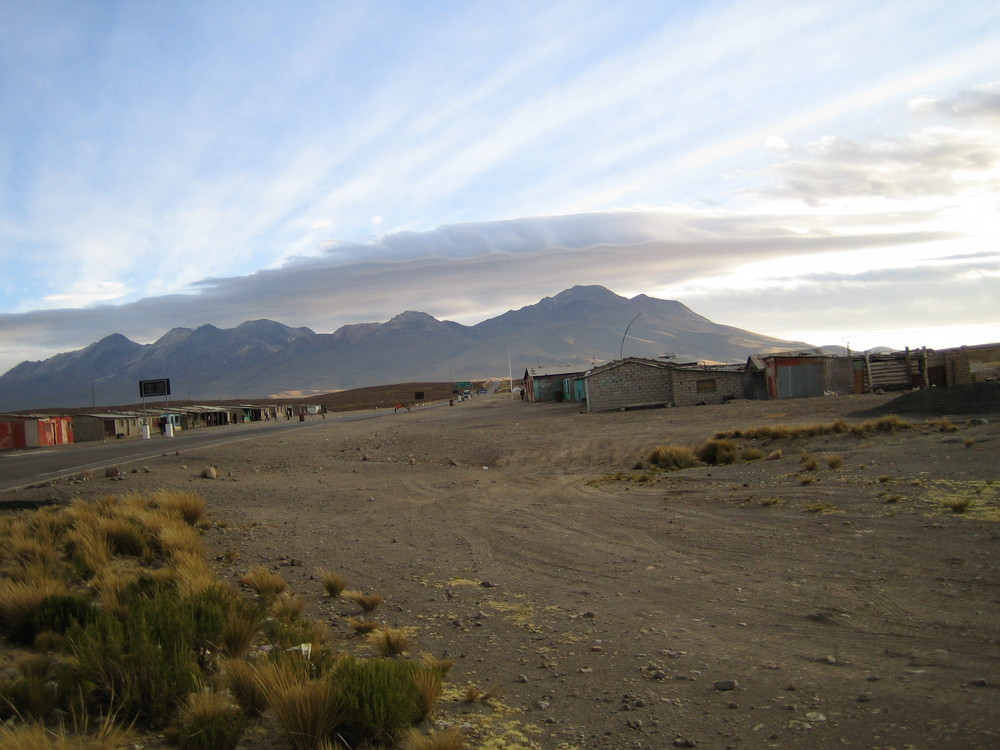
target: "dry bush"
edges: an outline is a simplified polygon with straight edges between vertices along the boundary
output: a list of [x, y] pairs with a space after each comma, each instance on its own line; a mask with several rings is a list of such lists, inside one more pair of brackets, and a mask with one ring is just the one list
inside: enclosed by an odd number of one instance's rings
[[164, 516], [162, 523], [155, 529], [155, 537], [158, 547], [166, 558], [179, 553], [186, 553], [195, 554], [200, 556], [204, 555], [204, 545], [200, 533], [193, 527], [185, 524], [178, 519]]
[[301, 617], [305, 609], [306, 603], [305, 599], [288, 593], [289, 592], [283, 592], [276, 597], [271, 606], [271, 614], [276, 618], [286, 620], [294, 620]]
[[265, 693], [258, 678], [258, 671], [253, 664], [241, 658], [226, 658], [221, 660], [219, 664], [223, 680], [225, 684], [245, 714], [249, 716], [260, 716], [267, 710], [269, 704]]
[[499, 696], [496, 688], [492, 687], [484, 690], [472, 683], [468, 683], [463, 694], [462, 702], [471, 703], [480, 702], [485, 703]]
[[189, 694], [178, 714], [179, 733], [178, 744], [182, 750], [235, 750], [245, 729], [245, 720], [242, 710], [229, 695], [211, 690], [202, 690]]
[[220, 636], [220, 641], [217, 645], [223, 653], [230, 657], [237, 657], [245, 654], [263, 626], [264, 616], [262, 610], [253, 603], [238, 599], [227, 609]]
[[467, 747], [460, 731], [457, 727], [450, 727], [443, 729], [435, 729], [426, 735], [414, 728], [407, 730], [401, 738], [400, 747], [404, 750], [463, 750]]
[[415, 671], [413, 677], [417, 692], [417, 702], [420, 712], [419, 721], [425, 721], [433, 712], [442, 691], [442, 674], [434, 669], [424, 667]]
[[356, 634], [361, 635], [371, 633], [379, 628], [380, 624], [377, 620], [356, 618], [349, 618], [348, 621], [349, 626], [353, 629]]
[[262, 565], [258, 565], [251, 569], [242, 580], [248, 586], [263, 598], [274, 598], [286, 590], [287, 584], [280, 574], [271, 571]]
[[404, 654], [413, 644], [413, 628], [401, 628], [383, 627], [368, 634], [367, 639], [369, 644], [375, 652], [383, 656], [398, 656]]
[[698, 458], [693, 449], [687, 446], [677, 445], [657, 445], [646, 458], [649, 463], [660, 468], [671, 470], [678, 470], [694, 467], [698, 462]]
[[160, 490], [152, 494], [150, 500], [166, 513], [180, 517], [185, 523], [192, 526], [202, 519], [206, 511], [206, 502], [203, 496], [196, 493], [177, 491]]
[[179, 551], [172, 555], [169, 568], [163, 570], [173, 571], [173, 582], [182, 593], [189, 594], [200, 593], [220, 585], [203, 555], [195, 552]]
[[941, 499], [941, 505], [952, 512], [958, 514], [964, 513], [966, 511], [972, 506], [972, 498], [957, 496], [952, 496]]
[[142, 525], [133, 518], [115, 515], [108, 517], [104, 517], [99, 523], [99, 529], [105, 536], [114, 554], [142, 558], [150, 556], [150, 534]]
[[95, 526], [78, 527], [66, 533], [65, 542], [75, 567], [82, 576], [88, 577], [107, 567], [114, 554], [110, 544], [105, 536], [97, 530]]
[[731, 464], [736, 460], [738, 453], [738, 446], [732, 440], [712, 438], [708, 440], [697, 449], [696, 454], [699, 459], [707, 464], [714, 465]]
[[377, 593], [365, 593], [358, 590], [352, 590], [342, 592], [342, 597], [351, 600], [361, 608], [365, 612], [372, 612], [378, 608], [383, 601], [382, 595]]
[[936, 419], [929, 420], [928, 425], [939, 428], [939, 431], [949, 433], [957, 431], [960, 428], [952, 422], [950, 418], [946, 417], [934, 418]]
[[739, 459], [744, 462], [749, 462], [763, 459], [766, 455], [764, 451], [754, 448], [745, 446], [741, 448]]
[[348, 578], [336, 572], [321, 568], [315, 572], [328, 596], [335, 598], [339, 597], [349, 584]]
[[842, 468], [844, 461], [843, 457], [837, 454], [829, 454], [825, 456], [825, 461], [828, 467], [832, 470], [837, 470]]
[[333, 732], [344, 720], [344, 700], [339, 686], [331, 679], [309, 679], [307, 668], [297, 668], [288, 660], [279, 662], [267, 662], [258, 669], [258, 682], [278, 720], [296, 750], [311, 750], [330, 737]]
[[804, 471], [816, 471], [819, 467], [819, 461], [808, 452], [803, 451], [799, 458]]
[[36, 632], [34, 618], [48, 597], [69, 593], [66, 586], [62, 581], [51, 579], [34, 580], [26, 582], [3, 579], [0, 582], [0, 627], [5, 635], [16, 642], [27, 643], [34, 639]]
[[429, 652], [421, 652], [418, 659], [426, 666], [431, 669], [438, 671], [442, 677], [446, 676], [455, 664], [455, 660], [450, 658], [438, 657]]

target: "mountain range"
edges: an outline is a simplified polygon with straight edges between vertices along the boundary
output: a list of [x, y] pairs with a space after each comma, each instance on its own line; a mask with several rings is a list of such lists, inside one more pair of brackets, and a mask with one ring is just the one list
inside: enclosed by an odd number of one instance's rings
[[679, 361], [735, 362], [761, 352], [813, 348], [809, 344], [778, 339], [710, 321], [679, 302], [640, 295], [626, 299], [601, 286], [578, 286], [471, 326], [439, 320], [423, 312], [406, 311], [383, 323], [352, 324], [326, 335], [264, 319], [246, 322], [230, 330], [207, 325], [194, 329], [174, 327], [153, 344], [138, 344], [116, 332], [80, 350], [19, 364], [0, 377], [0, 412], [41, 408], [136, 403], [139, 380], [170, 378], [173, 400], [253, 399], [292, 393], [307, 395], [385, 383], [428, 381], [461, 381], [507, 375], [509, 365], [517, 378], [529, 367], [600, 364], [623, 356], [660, 357], [669, 353]]

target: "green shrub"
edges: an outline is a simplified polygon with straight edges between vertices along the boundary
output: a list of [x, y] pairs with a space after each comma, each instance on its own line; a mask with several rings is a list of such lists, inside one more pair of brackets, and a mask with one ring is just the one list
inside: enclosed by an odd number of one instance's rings
[[187, 601], [168, 589], [150, 597], [133, 594], [125, 602], [122, 612], [99, 611], [84, 624], [74, 623], [66, 632], [69, 647], [77, 662], [69, 678], [88, 688], [89, 695], [105, 711], [115, 706], [124, 716], [152, 726], [162, 725], [169, 719], [178, 703], [194, 686], [199, 672], [196, 646], [207, 631], [207, 623], [216, 619], [202, 603]]
[[344, 701], [345, 720], [337, 731], [351, 747], [355, 747], [364, 742], [389, 742], [402, 730], [420, 722], [423, 717], [415, 675], [417, 670], [429, 668], [414, 662], [380, 658], [364, 659], [349, 657], [342, 660], [335, 669], [331, 678], [340, 688]]

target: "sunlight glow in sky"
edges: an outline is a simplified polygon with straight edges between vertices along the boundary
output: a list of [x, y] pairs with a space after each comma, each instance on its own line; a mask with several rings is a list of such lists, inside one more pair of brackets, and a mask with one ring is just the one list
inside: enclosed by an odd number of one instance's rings
[[601, 284], [620, 294], [676, 299], [716, 322], [818, 345], [941, 347], [1000, 341], [1000, 9], [995, 1], [713, 1], [419, 2], [187, 1], [158, 3], [8, 0], [0, 5], [0, 368], [82, 347], [115, 331], [147, 343], [174, 326], [231, 325], [262, 317], [327, 333], [346, 323], [384, 321], [407, 308], [470, 324], [579, 284]]

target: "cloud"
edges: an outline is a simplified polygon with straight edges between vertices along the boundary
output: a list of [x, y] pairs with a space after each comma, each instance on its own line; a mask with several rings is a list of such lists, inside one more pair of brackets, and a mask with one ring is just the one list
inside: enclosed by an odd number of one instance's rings
[[932, 196], [955, 197], [969, 192], [1000, 189], [1000, 133], [947, 129], [929, 129], [916, 134], [866, 143], [834, 137], [825, 138], [796, 150], [792, 159], [769, 170], [776, 184], [759, 192], [775, 196], [798, 198], [815, 207], [828, 201], [854, 197], [875, 197], [900, 200]]
[[[100, 305], [74, 310], [48, 310], [0, 316], [4, 350], [22, 352], [30, 343], [48, 352], [79, 347], [115, 331], [141, 342], [150, 342], [173, 326], [194, 327], [207, 323], [228, 327], [261, 316], [327, 333], [346, 323], [382, 321], [409, 308], [469, 324], [538, 300], [575, 284], [601, 284], [621, 293], [635, 293], [729, 271], [736, 274], [747, 263], [904, 246], [912, 247], [954, 239], [956, 235], [938, 232], [876, 232], [800, 234], [786, 225], [801, 222], [800, 216], [740, 215], [722, 211], [645, 210], [595, 213], [449, 225], [427, 232], [390, 233], [369, 243], [336, 246], [320, 257], [299, 257], [282, 266], [244, 276], [202, 279], [192, 294], [156, 296], [121, 305]], [[343, 256], [368, 258], [360, 261], [344, 261]]]
[[908, 105], [910, 110], [916, 114], [945, 116], [954, 120], [970, 121], [975, 124], [992, 125], [1000, 124], [1000, 81], [965, 89], [950, 97], [942, 98], [923, 96], [911, 100]]

